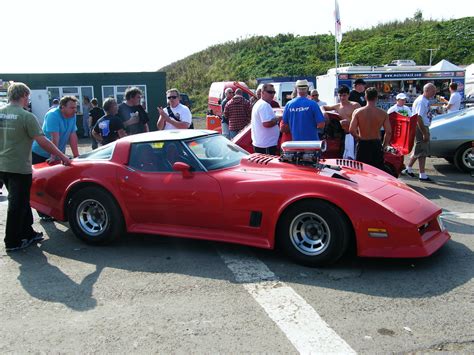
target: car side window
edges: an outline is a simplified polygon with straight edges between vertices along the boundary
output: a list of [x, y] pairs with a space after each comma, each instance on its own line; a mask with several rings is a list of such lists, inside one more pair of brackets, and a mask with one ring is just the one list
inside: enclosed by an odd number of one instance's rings
[[176, 162], [183, 162], [191, 166], [192, 170], [201, 170], [198, 163], [190, 155], [179, 141], [157, 141], [155, 142], [149, 142], [132, 144], [130, 153], [129, 166], [137, 170], [148, 172], [174, 172], [173, 165]]

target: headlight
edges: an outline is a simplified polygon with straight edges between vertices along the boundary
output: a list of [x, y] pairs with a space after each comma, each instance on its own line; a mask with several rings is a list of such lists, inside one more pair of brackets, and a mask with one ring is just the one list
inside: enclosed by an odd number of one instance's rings
[[441, 215], [438, 215], [437, 218], [438, 223], [441, 231], [445, 231], [446, 229], [446, 228], [442, 220], [442, 219]]

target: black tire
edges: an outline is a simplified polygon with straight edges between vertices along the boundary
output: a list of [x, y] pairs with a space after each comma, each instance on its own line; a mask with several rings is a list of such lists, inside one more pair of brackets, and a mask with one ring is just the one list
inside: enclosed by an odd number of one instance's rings
[[286, 254], [297, 262], [304, 265], [311, 266], [322, 266], [329, 265], [340, 259], [347, 249], [350, 240], [351, 232], [348, 222], [342, 211], [332, 204], [322, 200], [305, 200], [290, 207], [281, 217], [278, 223], [276, 232], [277, 242], [279, 246]]
[[96, 245], [103, 245], [119, 239], [124, 230], [123, 217], [120, 209], [113, 197], [106, 191], [98, 187], [86, 187], [78, 191], [71, 197], [68, 208], [68, 218], [70, 226], [74, 234], [80, 239], [89, 244]]
[[474, 170], [474, 164], [469, 159], [468, 155], [473, 152], [472, 142], [468, 142], [459, 147], [456, 151], [454, 155], [454, 164], [460, 171], [467, 172], [473, 172]]

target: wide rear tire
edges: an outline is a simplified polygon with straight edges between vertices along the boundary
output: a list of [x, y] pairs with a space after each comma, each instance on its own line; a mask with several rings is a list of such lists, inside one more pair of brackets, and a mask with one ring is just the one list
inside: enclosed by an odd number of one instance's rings
[[284, 252], [298, 263], [309, 266], [322, 266], [329, 265], [337, 261], [344, 254], [348, 247], [351, 235], [351, 229], [345, 216], [341, 210], [332, 204], [322, 200], [305, 200], [290, 207], [281, 217], [277, 226], [277, 243]]
[[121, 211], [114, 198], [106, 191], [98, 187], [87, 187], [78, 191], [71, 197], [68, 208], [68, 218], [70, 226], [74, 234], [80, 239], [89, 244], [98, 245], [107, 244], [118, 239], [123, 232], [124, 228], [123, 217]]

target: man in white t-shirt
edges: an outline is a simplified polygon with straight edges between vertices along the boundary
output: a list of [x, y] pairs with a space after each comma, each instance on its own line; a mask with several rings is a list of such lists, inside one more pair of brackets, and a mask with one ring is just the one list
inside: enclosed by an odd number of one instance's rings
[[273, 84], [264, 84], [262, 88], [262, 97], [254, 105], [252, 109], [251, 120], [251, 134], [253, 147], [255, 152], [273, 155], [277, 154], [277, 146], [280, 133], [279, 124], [281, 117], [276, 117], [274, 112], [270, 104], [272, 101], [275, 94], [275, 90]]
[[402, 171], [402, 175], [407, 175], [411, 177], [416, 177], [412, 168], [417, 159], [419, 166], [419, 180], [423, 182], [433, 182], [433, 180], [429, 178], [425, 172], [426, 157], [429, 156], [429, 146], [430, 136], [429, 127], [431, 123], [430, 100], [436, 93], [436, 88], [433, 83], [428, 83], [423, 88], [423, 94], [417, 97], [413, 104], [413, 113], [418, 115], [418, 119], [415, 140], [415, 145], [410, 159], [406, 169]]
[[459, 110], [462, 98], [460, 94], [457, 91], [458, 86], [456, 82], [451, 82], [449, 86], [450, 94], [450, 98], [446, 105], [443, 107], [448, 111], [446, 112], [451, 113]]
[[317, 90], [315, 89], [313, 89], [310, 94], [312, 100], [316, 102], [320, 108], [321, 107], [327, 105], [327, 103], [319, 99], [319, 94]]
[[407, 97], [405, 93], [399, 93], [396, 97], [396, 104], [392, 106], [387, 110], [387, 114], [392, 114], [390, 113], [396, 112], [404, 116], [411, 117], [412, 113], [409, 107], [405, 105]]
[[166, 93], [168, 101], [168, 105], [166, 108], [158, 107], [159, 118], [157, 122], [157, 130], [188, 129], [192, 124], [192, 115], [188, 107], [180, 103], [180, 92], [174, 88], [167, 91]]

